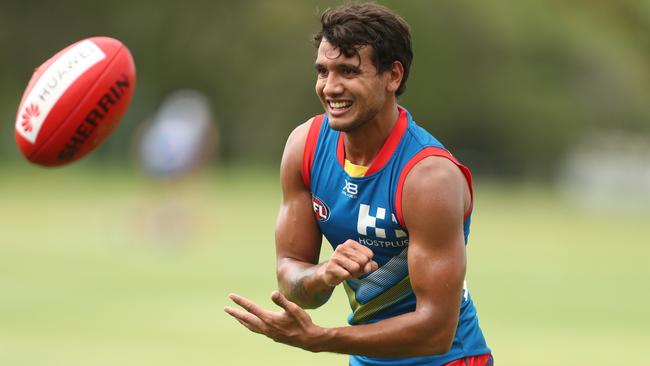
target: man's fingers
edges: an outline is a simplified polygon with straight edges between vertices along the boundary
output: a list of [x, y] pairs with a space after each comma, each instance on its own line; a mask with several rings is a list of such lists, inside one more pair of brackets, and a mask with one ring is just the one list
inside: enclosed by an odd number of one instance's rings
[[364, 273], [369, 273], [378, 269], [379, 266], [377, 262], [373, 261], [367, 262], [364, 268]]
[[229, 307], [225, 307], [224, 311], [233, 317], [250, 330], [257, 333], [262, 333], [265, 328], [265, 325], [263, 321], [254, 315], [248, 312], [235, 308]]
[[254, 314], [258, 318], [265, 318], [267, 314], [265, 310], [248, 299], [243, 297], [236, 294], [230, 294], [229, 297], [231, 300], [243, 308], [250, 313]]
[[252, 324], [240, 319], [236, 318], [235, 318], [238, 322], [244, 326], [249, 330], [255, 333], [262, 334], [264, 333], [257, 327]]
[[366, 264], [365, 263], [361, 263], [349, 258], [343, 257], [336, 257], [338, 258], [333, 258], [334, 263], [338, 265], [344, 269], [351, 274], [358, 273], [361, 269], [362, 271], [362, 266]]
[[361, 244], [353, 240], [347, 240], [336, 248], [325, 269], [325, 283], [330, 286], [335, 286], [345, 280], [358, 277], [376, 270], [379, 266], [376, 262], [372, 260], [373, 254], [372, 250]]
[[[341, 260], [340, 264], [351, 272], [354, 273], [365, 273], [366, 264], [372, 261], [373, 253], [369, 248], [353, 240], [349, 240], [338, 246], [332, 256], [332, 259]], [[345, 260], [349, 260], [354, 262], [357, 264], [351, 264]]]
[[342, 268], [348, 272], [347, 277], [357, 277], [363, 274], [366, 274], [377, 269], [379, 265], [375, 261], [360, 254], [355, 255], [357, 256], [351, 256], [347, 257], [342, 255], [333, 256], [330, 261], [334, 264]]
[[350, 259], [354, 261], [360, 265], [360, 269], [364, 267], [366, 263], [370, 262], [372, 260], [372, 256], [369, 256], [365, 253], [355, 250], [353, 251], [346, 256]]
[[347, 248], [348, 248], [353, 250], [359, 253], [368, 258], [372, 258], [374, 254], [371, 249], [353, 240], [348, 240], [344, 243]]
[[273, 291], [271, 298], [274, 303], [281, 307], [286, 311], [292, 314], [297, 310], [298, 305], [290, 301], [282, 294], [278, 291]]
[[334, 264], [327, 267], [325, 274], [325, 281], [328, 286], [336, 286], [341, 283], [341, 282], [350, 278], [350, 273], [339, 265]]

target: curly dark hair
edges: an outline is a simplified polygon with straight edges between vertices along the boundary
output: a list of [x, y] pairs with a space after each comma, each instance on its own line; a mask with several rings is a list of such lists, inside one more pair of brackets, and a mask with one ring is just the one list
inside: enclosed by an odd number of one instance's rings
[[322, 30], [313, 36], [314, 45], [317, 49], [324, 38], [347, 57], [358, 55], [359, 49], [368, 45], [372, 46], [373, 53], [372, 60], [379, 73], [390, 69], [394, 61], [400, 61], [404, 69], [404, 76], [396, 93], [397, 97], [404, 92], [413, 56], [410, 31], [408, 23], [400, 16], [386, 7], [372, 3], [343, 5], [332, 9], [327, 9], [321, 16]]

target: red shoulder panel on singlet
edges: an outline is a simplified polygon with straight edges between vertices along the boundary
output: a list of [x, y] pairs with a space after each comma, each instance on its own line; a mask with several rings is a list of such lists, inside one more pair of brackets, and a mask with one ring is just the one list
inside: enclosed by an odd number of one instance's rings
[[309, 190], [310, 187], [311, 171], [313, 164], [314, 156], [321, 126], [324, 119], [324, 114], [321, 114], [314, 117], [311, 124], [304, 147], [302, 161], [302, 175], [303, 181], [305, 185]]
[[471, 212], [473, 204], [473, 197], [472, 178], [471, 173], [468, 168], [463, 165], [446, 150], [441, 148], [433, 147], [426, 147], [409, 160], [400, 174], [395, 199], [396, 218], [401, 226], [406, 229], [403, 217], [402, 204], [402, 196], [404, 183], [411, 169], [419, 162], [423, 159], [430, 156], [438, 156], [447, 158], [460, 168], [467, 181], [470, 191], [471, 198], [470, 201], [470, 205], [464, 216], [465, 221]]

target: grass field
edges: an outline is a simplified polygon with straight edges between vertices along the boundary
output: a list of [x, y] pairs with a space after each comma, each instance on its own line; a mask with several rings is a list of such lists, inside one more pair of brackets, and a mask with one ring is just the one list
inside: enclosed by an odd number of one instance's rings
[[[280, 190], [274, 172], [223, 171], [187, 183], [155, 185], [132, 171], [113, 169], [90, 171], [84, 162], [66, 169], [46, 170], [29, 167], [3, 167], [0, 182], [0, 365], [128, 366], [133, 365], [347, 365], [345, 356], [309, 353], [278, 344], [249, 332], [222, 312], [229, 292], [238, 292], [270, 307], [269, 293], [275, 288], [273, 228]], [[519, 185], [502, 186], [478, 182], [475, 215], [470, 239], [468, 283], [477, 304], [481, 323], [499, 365], [590, 365], [647, 364], [646, 348], [650, 341], [650, 297], [647, 290], [650, 277], [650, 213], [588, 212], [565, 203], [550, 190]], [[329, 326], [343, 325], [349, 309], [342, 290], [337, 291], [331, 303], [311, 313], [317, 323]]]

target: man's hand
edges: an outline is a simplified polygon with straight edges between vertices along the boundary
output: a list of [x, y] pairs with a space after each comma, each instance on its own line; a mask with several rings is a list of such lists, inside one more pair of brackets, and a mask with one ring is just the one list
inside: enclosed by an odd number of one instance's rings
[[368, 248], [353, 240], [348, 240], [337, 246], [330, 259], [319, 267], [317, 274], [327, 286], [334, 287], [346, 280], [359, 277], [375, 270], [378, 268], [378, 264], [372, 260], [373, 252]]
[[275, 290], [271, 296], [273, 302], [284, 309], [284, 311], [274, 312], [265, 309], [245, 298], [235, 294], [229, 294], [231, 300], [243, 308], [244, 310], [231, 307], [225, 307], [224, 311], [233, 317], [246, 327], [253, 332], [265, 335], [275, 341], [314, 352], [318, 341], [322, 339], [324, 329], [315, 325], [308, 314], [296, 304], [290, 301], [279, 292]]

